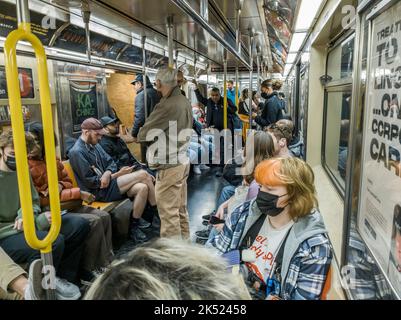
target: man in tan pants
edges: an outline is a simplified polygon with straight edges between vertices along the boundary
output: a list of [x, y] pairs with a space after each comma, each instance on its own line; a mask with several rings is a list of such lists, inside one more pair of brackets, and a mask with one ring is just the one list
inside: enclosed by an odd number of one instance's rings
[[187, 180], [190, 166], [188, 157], [186, 155], [193, 124], [192, 109], [189, 101], [182, 95], [177, 83], [177, 71], [171, 68], [163, 67], [158, 72], [156, 76], [156, 88], [162, 95], [160, 102], [155, 106], [154, 110], [138, 133], [138, 141], [150, 144], [148, 149], [147, 158], [150, 168], [157, 171], [155, 191], [156, 201], [161, 222], [160, 237], [173, 237], [189, 239], [189, 220], [187, 208]]

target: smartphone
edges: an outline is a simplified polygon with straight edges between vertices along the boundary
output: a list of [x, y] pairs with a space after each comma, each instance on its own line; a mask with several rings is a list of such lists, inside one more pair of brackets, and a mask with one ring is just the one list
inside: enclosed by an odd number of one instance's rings
[[225, 222], [226, 221], [219, 218], [215, 217], [217, 216], [212, 216], [210, 219], [210, 224], [215, 225], [220, 224], [224, 224]]

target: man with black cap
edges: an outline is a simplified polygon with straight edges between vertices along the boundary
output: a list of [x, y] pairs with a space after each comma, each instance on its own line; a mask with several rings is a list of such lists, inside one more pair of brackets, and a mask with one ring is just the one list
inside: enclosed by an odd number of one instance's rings
[[104, 131], [105, 129], [105, 134], [99, 142], [102, 147], [110, 156], [117, 165], [118, 170], [126, 166], [134, 166], [134, 170], [143, 168], [142, 166], [132, 154], [128, 148], [126, 143], [120, 136], [120, 132], [119, 127], [120, 123], [119, 119], [107, 116], [100, 118]]
[[[133, 126], [131, 135], [136, 139], [140, 128], [144, 125], [145, 121], [145, 100], [144, 83], [144, 79], [142, 74], [138, 74], [135, 79], [132, 83], [135, 87], [135, 88], [137, 94], [135, 100], [135, 117]], [[154, 89], [152, 84], [147, 75], [146, 78], [146, 93], [147, 97], [146, 101], [147, 105], [147, 115], [149, 116], [153, 110], [155, 105], [160, 102], [160, 97], [157, 91]]]
[[147, 237], [140, 229], [150, 227], [150, 223], [146, 222], [141, 218], [148, 202], [152, 208], [156, 208], [155, 189], [152, 176], [143, 170], [133, 172], [134, 167], [123, 167], [119, 171], [116, 164], [113, 160], [104, 150], [99, 143], [102, 137], [106, 133], [100, 121], [94, 118], [88, 118], [81, 124], [82, 134], [69, 153], [70, 163], [75, 175], [78, 184], [81, 190], [89, 192], [95, 195], [97, 201], [112, 202], [135, 197], [133, 204], [133, 211], [132, 228], [130, 234], [131, 238], [136, 242], [143, 242], [148, 240]]

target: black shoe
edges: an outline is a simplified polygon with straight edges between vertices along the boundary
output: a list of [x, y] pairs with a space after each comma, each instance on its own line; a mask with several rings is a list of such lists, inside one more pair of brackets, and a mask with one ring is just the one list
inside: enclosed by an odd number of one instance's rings
[[140, 217], [138, 227], [141, 229], [147, 229], [151, 227], [151, 223], [141, 218]]
[[202, 223], [203, 226], [208, 226], [209, 225], [209, 221], [205, 220], [203, 220]]
[[210, 231], [209, 229], [205, 229], [205, 230], [195, 232], [196, 237], [201, 240], [207, 240], [209, 237]]
[[213, 210], [210, 214], [204, 215], [202, 217], [203, 220], [209, 221], [212, 215], [213, 216], [214, 216], [216, 212], [216, 210]]
[[131, 240], [132, 240], [137, 244], [143, 243], [149, 241], [149, 240], [145, 233], [138, 227], [133, 227], [130, 232], [130, 236]]

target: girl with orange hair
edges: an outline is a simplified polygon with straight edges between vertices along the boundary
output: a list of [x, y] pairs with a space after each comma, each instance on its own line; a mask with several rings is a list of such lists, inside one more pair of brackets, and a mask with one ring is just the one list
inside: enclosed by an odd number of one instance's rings
[[212, 244], [221, 254], [226, 254], [239, 249], [248, 262], [241, 262], [241, 271], [247, 283], [251, 293], [254, 299], [316, 300], [321, 298], [333, 255], [332, 250], [323, 219], [317, 208], [317, 203], [313, 172], [309, 165], [297, 158], [276, 158], [263, 161], [255, 168], [255, 180], [261, 186], [256, 198], [246, 202], [235, 209], [226, 221], [222, 232], [213, 239]]

